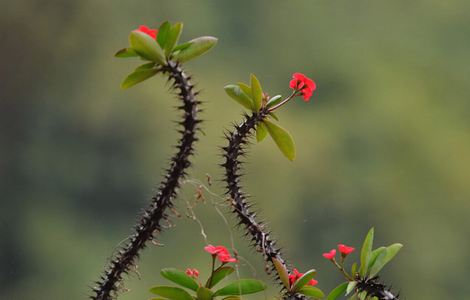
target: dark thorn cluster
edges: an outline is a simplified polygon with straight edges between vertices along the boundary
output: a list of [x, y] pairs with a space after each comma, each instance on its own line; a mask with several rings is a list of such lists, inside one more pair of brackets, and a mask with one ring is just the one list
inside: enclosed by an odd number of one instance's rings
[[123, 274], [128, 274], [131, 269], [135, 264], [139, 257], [141, 250], [145, 248], [147, 242], [153, 240], [155, 235], [161, 231], [165, 226], [160, 223], [168, 221], [168, 214], [165, 212], [173, 207], [173, 200], [177, 193], [181, 179], [187, 175], [186, 170], [191, 164], [189, 158], [194, 152], [193, 143], [198, 140], [195, 133], [201, 120], [197, 119], [197, 113], [200, 111], [198, 107], [200, 103], [196, 98], [197, 93], [194, 89], [194, 85], [190, 83], [190, 78], [182, 69], [179, 64], [170, 61], [166, 65], [161, 67], [161, 72], [167, 75], [170, 82], [170, 89], [174, 91], [182, 103], [177, 109], [183, 112], [182, 120], [178, 123], [183, 127], [179, 131], [181, 134], [181, 138], [176, 146], [177, 150], [176, 154], [171, 158], [169, 166], [156, 194], [152, 199], [150, 206], [144, 211], [135, 227], [135, 232], [129, 239], [128, 243], [115, 253], [108, 267], [93, 289], [94, 294], [90, 299], [97, 300], [109, 300], [115, 297], [119, 289]]
[[[247, 201], [248, 196], [242, 192], [241, 185], [241, 176], [242, 162], [239, 158], [245, 155], [249, 144], [249, 139], [259, 123], [266, 118], [269, 112], [266, 109], [251, 115], [245, 115], [245, 121], [239, 125], [235, 124], [233, 130], [224, 134], [228, 141], [228, 145], [222, 148], [225, 162], [220, 165], [225, 168], [225, 178], [227, 193], [230, 197], [231, 204], [233, 213], [238, 217], [238, 225], [245, 228], [245, 235], [250, 238], [251, 243], [255, 250], [262, 253], [264, 258], [268, 264], [268, 273], [276, 274], [276, 281], [283, 286], [273, 263], [273, 257], [287, 267], [287, 264], [281, 253], [280, 249], [275, 246], [276, 241], [272, 239], [270, 232], [264, 222], [257, 221], [256, 216], [256, 212], [250, 210], [251, 204]], [[285, 294], [284, 299], [309, 299], [301, 294], [288, 292], [283, 288]]]
[[395, 295], [392, 293], [390, 288], [388, 288], [383, 284], [379, 282], [379, 278], [376, 276], [371, 278], [360, 278], [356, 279], [357, 284], [356, 286], [356, 290], [358, 293], [362, 292], [366, 292], [369, 297], [376, 297], [380, 300], [398, 300], [399, 295]]

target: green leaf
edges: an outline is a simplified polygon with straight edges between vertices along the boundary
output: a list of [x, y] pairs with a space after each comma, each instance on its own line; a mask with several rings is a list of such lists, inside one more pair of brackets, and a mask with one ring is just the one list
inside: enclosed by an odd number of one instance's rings
[[165, 53], [168, 57], [171, 54], [175, 46], [179, 40], [183, 27], [183, 23], [178, 22], [174, 24], [169, 31], [166, 40], [164, 48]]
[[222, 280], [229, 275], [234, 272], [235, 269], [231, 267], [227, 266], [223, 267], [221, 267], [216, 270], [213, 274], [211, 278], [210, 276], [206, 283], [206, 287], [211, 288], [213, 287]]
[[308, 271], [295, 282], [292, 288], [293, 291], [297, 291], [301, 288], [305, 286], [316, 274], [317, 273], [316, 270], [312, 269]]
[[396, 243], [384, 249], [381, 253], [377, 258], [375, 262], [371, 265], [370, 270], [370, 277], [373, 277], [378, 274], [381, 269], [394, 257], [403, 246], [402, 244]]
[[269, 108], [273, 106], [274, 106], [279, 103], [283, 100], [281, 95], [277, 95], [275, 96], [270, 98], [267, 103], [267, 107]]
[[169, 32], [171, 28], [171, 24], [167, 21], [163, 22], [165, 23], [162, 23], [158, 30], [157, 39], [157, 41], [161, 48], [164, 49], [168, 36]]
[[175, 54], [174, 59], [182, 63], [190, 60], [204, 54], [217, 44], [217, 38], [209, 36], [205, 36], [201, 37], [189, 41], [190, 45], [187, 47], [181, 50]]
[[141, 65], [134, 70], [136, 71], [147, 70], [151, 69], [155, 67], [155, 63], [153, 62], [149, 62], [151, 63], [146, 63]]
[[266, 126], [261, 122], [259, 123], [258, 124], [256, 130], [256, 136], [257, 142], [261, 142], [266, 137], [268, 132]]
[[346, 295], [350, 294], [354, 289], [356, 287], [357, 283], [356, 281], [350, 281], [347, 286], [346, 293]]
[[246, 94], [250, 97], [250, 100], [251, 98], [253, 102], [253, 99], [251, 87], [246, 84], [242, 82], [239, 82], [238, 85], [242, 90]]
[[254, 74], [251, 74], [250, 78], [252, 95], [254, 102], [254, 106], [255, 112], [259, 111], [262, 105], [263, 92], [262, 89], [261, 85], [259, 81]]
[[173, 52], [175, 52], [185, 49], [191, 45], [191, 42], [187, 42], [180, 44], [174, 47]]
[[290, 289], [289, 275], [287, 269], [285, 265], [281, 263], [278, 259], [274, 258], [272, 258], [272, 261], [276, 269], [278, 274], [281, 281], [287, 289]]
[[130, 48], [124, 48], [115, 53], [115, 57], [122, 58], [137, 57], [139, 56], [137, 52], [134, 49]]
[[277, 114], [276, 114], [272, 112], [270, 112], [269, 115], [274, 119], [277, 121], [279, 121], [279, 118], [278, 118]]
[[282, 153], [290, 160], [293, 161], [296, 155], [295, 145], [291, 136], [286, 130], [279, 126], [269, 121], [265, 120], [264, 123], [267, 128], [269, 133]]
[[213, 292], [209, 289], [205, 287], [199, 287], [199, 288], [197, 291], [197, 299], [200, 300], [211, 300], [213, 297]]
[[141, 70], [137, 70], [128, 75], [121, 84], [121, 88], [126, 89], [131, 87], [153, 76], [158, 73], [158, 70], [154, 69], [143, 69]]
[[324, 297], [324, 293], [318, 288], [311, 286], [303, 286], [298, 292], [306, 296], [311, 297], [315, 299], [320, 299]]
[[246, 108], [250, 110], [253, 110], [253, 104], [251, 98], [244, 92], [242, 90], [238, 85], [230, 84], [231, 85], [226, 85], [224, 88], [225, 92], [233, 99]]
[[235, 281], [224, 287], [218, 290], [214, 295], [215, 296], [239, 295], [243, 295], [255, 293], [262, 291], [266, 289], [266, 285], [262, 282], [258, 280], [252, 279], [241, 279]]
[[370, 257], [368, 266], [368, 270], [370, 270], [380, 256], [383, 255], [385, 256], [386, 254], [386, 247], [380, 247], [372, 251]]
[[361, 259], [361, 263], [360, 267], [359, 272], [361, 276], [365, 276], [367, 274], [368, 270], [369, 262], [371, 257], [371, 253], [373, 244], [374, 234], [374, 228], [371, 228], [366, 236], [362, 246], [360, 258]]
[[357, 264], [355, 261], [352, 265], [351, 269], [351, 273], [354, 278], [355, 273], [356, 275], [357, 269]]
[[193, 300], [193, 298], [189, 293], [182, 289], [177, 287], [165, 286], [156, 286], [150, 289], [151, 293], [167, 298], [171, 300]]
[[132, 47], [142, 58], [162, 64], [166, 63], [165, 62], [165, 57], [163, 51], [155, 39], [144, 33], [137, 31], [132, 31], [129, 36], [129, 42]]
[[344, 282], [331, 291], [327, 297], [326, 300], [335, 300], [344, 295], [348, 286], [348, 282]]
[[229, 296], [222, 298], [222, 300], [241, 300], [242, 298], [238, 296]]
[[197, 291], [199, 287], [198, 283], [191, 277], [189, 276], [184, 272], [180, 270], [173, 268], [165, 268], [161, 270], [161, 275], [165, 278], [184, 287], [188, 288], [192, 290]]

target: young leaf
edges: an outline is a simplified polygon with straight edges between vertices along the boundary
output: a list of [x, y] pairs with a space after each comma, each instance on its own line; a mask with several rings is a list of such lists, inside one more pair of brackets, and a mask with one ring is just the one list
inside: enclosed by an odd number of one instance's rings
[[137, 57], [139, 56], [135, 50], [131, 48], [124, 48], [115, 53], [115, 57], [122, 58]]
[[281, 102], [282, 101], [282, 97], [281, 95], [277, 95], [273, 97], [272, 97], [268, 100], [267, 107], [269, 108]]
[[200, 300], [211, 300], [213, 297], [213, 293], [210, 289], [201, 286], [197, 291], [197, 299]]
[[239, 86], [237, 85], [229, 84], [231, 85], [226, 85], [224, 88], [226, 93], [233, 99], [246, 108], [250, 110], [253, 110], [253, 104], [251, 98], [243, 92]]
[[301, 288], [305, 286], [316, 274], [317, 273], [316, 270], [312, 269], [308, 271], [301, 277], [295, 282], [292, 288], [293, 291], [297, 291]]
[[254, 74], [251, 74], [250, 79], [251, 85], [251, 89], [254, 102], [254, 108], [256, 112], [259, 111], [262, 105], [263, 92], [262, 89], [261, 85], [259, 81]]
[[166, 63], [165, 62], [165, 57], [163, 51], [155, 39], [144, 33], [137, 31], [132, 31], [129, 36], [129, 42], [132, 47], [142, 58], [162, 64]]
[[154, 69], [145, 69], [141, 70], [137, 70], [128, 75], [121, 84], [121, 89], [126, 89], [131, 87], [157, 74], [158, 70]]
[[189, 293], [182, 289], [177, 287], [165, 286], [156, 286], [150, 289], [151, 293], [167, 298], [171, 300], [193, 300], [193, 298]]
[[238, 85], [242, 90], [242, 91], [250, 97], [250, 99], [253, 99], [251, 87], [246, 84], [242, 82], [239, 82]]
[[296, 153], [295, 149], [295, 145], [291, 136], [286, 130], [279, 126], [269, 121], [265, 120], [264, 123], [267, 128], [269, 133], [282, 153], [290, 160], [292, 161], [295, 159]]
[[181, 50], [175, 54], [174, 59], [182, 63], [204, 54], [208, 51], [213, 47], [214, 47], [217, 42], [217, 38], [209, 36], [200, 37], [189, 41], [190, 45], [188, 47]]
[[234, 268], [228, 266], [222, 267], [221, 267], [216, 270], [213, 274], [211, 278], [210, 276], [206, 283], [206, 287], [211, 288], [213, 287], [222, 280], [229, 275], [234, 272]]
[[356, 281], [350, 281], [347, 286], [346, 293], [346, 295], [350, 294], [354, 289], [356, 287], [357, 283]]
[[279, 121], [279, 118], [278, 118], [277, 114], [276, 114], [272, 112], [270, 112], [269, 115], [274, 119], [277, 121]]
[[191, 42], [187, 42], [180, 44], [174, 47], [173, 52], [175, 52], [185, 49], [190, 46]]
[[183, 23], [176, 23], [170, 28], [167, 36], [164, 48], [165, 53], [168, 57], [171, 54], [175, 46], [179, 40], [183, 27]]
[[351, 273], [353, 277], [354, 277], [357, 271], [357, 264], [355, 261], [352, 265], [351, 269]]
[[218, 296], [239, 295], [243, 295], [250, 294], [262, 291], [266, 289], [266, 285], [262, 282], [258, 280], [250, 279], [241, 279], [235, 281], [224, 287], [215, 292], [214, 296]]
[[318, 288], [311, 286], [303, 286], [298, 292], [306, 296], [311, 297], [315, 299], [320, 299], [324, 297], [324, 293]]
[[134, 70], [136, 71], [147, 70], [151, 69], [155, 67], [155, 63], [153, 62], [149, 62], [151, 63], [146, 63], [141, 65]]
[[158, 30], [157, 39], [157, 41], [161, 48], [164, 49], [168, 36], [169, 31], [171, 27], [171, 25], [168, 21], [164, 21], [166, 22], [162, 23]]
[[288, 272], [286, 268], [278, 259], [274, 258], [272, 258], [272, 261], [276, 269], [280, 279], [286, 288], [289, 289], [290, 287], [289, 276]]
[[344, 282], [331, 291], [327, 297], [326, 300], [335, 300], [344, 295], [346, 292], [348, 286], [348, 282]]
[[258, 124], [256, 130], [256, 136], [257, 142], [261, 142], [266, 137], [268, 132], [267, 131], [266, 125], [265, 125], [261, 122], [259, 123]]
[[360, 258], [361, 259], [361, 263], [360, 267], [359, 272], [361, 276], [365, 276], [367, 274], [368, 270], [369, 263], [371, 255], [372, 245], [373, 247], [374, 232], [374, 228], [371, 228], [366, 236], [362, 246]]
[[165, 278], [169, 280], [182, 286], [192, 290], [197, 291], [199, 287], [198, 283], [191, 277], [189, 276], [184, 272], [180, 270], [172, 268], [166, 268], [161, 270], [161, 275]]
[[402, 247], [404, 245], [397, 243], [390, 246], [383, 250], [376, 260], [371, 266], [370, 269], [370, 277], [373, 277], [378, 274], [381, 269], [395, 256]]

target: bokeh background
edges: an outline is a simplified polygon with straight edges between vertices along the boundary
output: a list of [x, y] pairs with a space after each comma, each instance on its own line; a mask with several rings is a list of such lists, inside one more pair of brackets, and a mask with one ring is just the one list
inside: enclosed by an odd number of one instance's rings
[[[225, 143], [222, 132], [240, 118], [241, 108], [224, 94], [223, 85], [248, 79], [250, 71], [257, 74], [267, 92], [289, 94], [288, 82], [293, 72], [300, 71], [314, 78], [319, 85], [312, 102], [295, 101], [279, 113], [282, 123], [295, 137], [299, 155], [293, 164], [284, 159], [271, 140], [253, 146], [246, 169], [246, 188], [269, 223], [291, 263], [302, 270], [316, 267], [321, 287], [327, 292], [342, 279], [320, 254], [341, 242], [358, 247], [369, 227], [375, 226], [377, 246], [401, 241], [406, 247], [384, 271], [382, 277], [407, 299], [469, 299], [470, 200], [470, 2], [464, 0], [326, 1], [322, 0], [256, 1], [147, 1], [99, 0], [3, 1], [0, 13], [1, 62], [0, 67], [0, 300], [35, 299], [85, 299], [114, 249], [129, 234], [141, 208], [146, 206], [174, 149], [177, 100], [166, 92], [165, 78], [157, 77], [127, 91], [119, 90], [120, 81], [139, 63], [134, 60], [117, 60], [113, 52], [127, 45], [128, 32], [143, 23], [156, 28], [164, 20], [185, 22], [183, 41], [205, 34], [219, 37], [219, 44], [211, 53], [186, 66], [203, 92], [205, 136], [201, 136], [190, 179], [205, 181], [206, 173], [213, 177], [212, 193], [221, 195], [219, 147]], [[174, 218], [176, 226], [166, 231], [159, 240], [165, 247], [149, 246], [139, 262], [139, 274], [125, 280], [128, 289], [119, 299], [148, 299], [150, 285], [165, 282], [159, 275], [160, 267], [196, 267], [207, 273], [209, 259], [202, 249], [204, 242], [197, 224], [185, 217], [185, 201], [193, 201], [195, 186], [185, 183], [179, 202], [180, 218]], [[241, 274], [266, 279], [263, 261], [246, 243], [238, 230], [226, 226], [210, 202], [221, 200], [206, 193], [208, 203], [195, 208], [211, 243], [230, 245], [231, 228], [237, 250], [258, 271], [255, 275], [247, 262], [240, 265]], [[275, 287], [257, 299], [275, 296]]]

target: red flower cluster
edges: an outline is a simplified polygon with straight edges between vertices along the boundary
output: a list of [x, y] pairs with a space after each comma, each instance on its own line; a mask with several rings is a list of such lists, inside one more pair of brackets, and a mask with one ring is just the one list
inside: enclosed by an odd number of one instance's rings
[[343, 255], [348, 255], [354, 251], [355, 249], [354, 247], [350, 247], [343, 244], [338, 244], [338, 249], [341, 253]]
[[290, 88], [294, 89], [295, 90], [300, 90], [303, 96], [303, 98], [307, 103], [309, 100], [313, 93], [316, 89], [316, 85], [314, 81], [303, 74], [301, 73], [294, 73], [292, 77], [294, 78], [290, 81]]
[[185, 273], [189, 276], [194, 278], [198, 278], [199, 274], [199, 271], [198, 270], [193, 268], [194, 269], [187, 268]]
[[158, 33], [158, 29], [152, 29], [144, 25], [140, 25], [142, 26], [135, 30], [146, 34], [152, 37], [152, 38], [156, 39]]
[[223, 263], [234, 262], [239, 261], [235, 258], [231, 257], [231, 256], [228, 250], [223, 246], [219, 246], [207, 245], [204, 249], [205, 251], [209, 253], [215, 257], [215, 256]]
[[[343, 244], [338, 244], [338, 249], [342, 256], [346, 256], [353, 252], [356, 249], [353, 247], [347, 246]], [[323, 253], [323, 257], [329, 260], [333, 260], [334, 259], [336, 254], [336, 250], [335, 249], [331, 249], [329, 252]]]
[[[294, 268], [292, 273], [289, 276], [289, 282], [291, 286], [300, 278], [305, 274], [298, 272], [299, 271], [295, 268]], [[308, 285], [315, 286], [317, 283], [318, 285], [318, 281], [314, 279], [311, 279], [308, 283]]]

